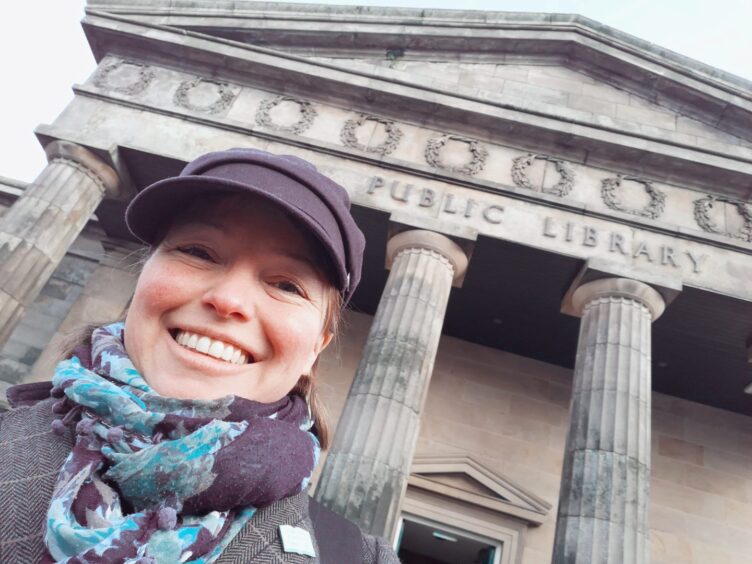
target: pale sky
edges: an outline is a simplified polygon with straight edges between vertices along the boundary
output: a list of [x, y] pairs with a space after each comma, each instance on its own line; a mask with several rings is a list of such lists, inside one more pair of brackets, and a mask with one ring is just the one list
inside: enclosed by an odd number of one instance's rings
[[[39, 123], [51, 123], [72, 98], [71, 85], [84, 81], [94, 69], [95, 64], [79, 22], [83, 15], [84, 0], [13, 1], [4, 9], [0, 32], [0, 74], [3, 78], [2, 101], [0, 108], [0, 176], [30, 182], [45, 165], [44, 154], [32, 131]], [[572, 13], [577, 13], [752, 81], [752, 33], [748, 30], [752, 19], [752, 0], [465, 0], [459, 4], [464, 9]], [[445, 0], [373, 0], [365, 4], [426, 8], [457, 8], [458, 3]], [[363, 2], [331, 1], [331, 4], [363, 4]]]

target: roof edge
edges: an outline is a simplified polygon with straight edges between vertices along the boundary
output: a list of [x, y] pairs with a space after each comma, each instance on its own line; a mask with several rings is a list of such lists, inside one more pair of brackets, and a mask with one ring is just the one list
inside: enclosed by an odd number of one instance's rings
[[297, 19], [310, 14], [315, 21], [329, 20], [356, 19], [362, 23], [399, 22], [415, 24], [423, 23], [437, 25], [466, 25], [471, 27], [526, 26], [540, 27], [554, 25], [575, 26], [621, 42], [626, 46], [696, 73], [703, 79], [721, 82], [725, 87], [741, 90], [740, 95], [749, 98], [752, 90], [752, 80], [715, 67], [579, 14], [559, 13], [404, 8], [372, 6], [347, 6], [327, 4], [264, 2], [249, 0], [225, 0], [206, 2], [206, 8], [197, 7], [197, 0], [87, 0], [86, 7], [124, 15], [158, 16], [175, 15], [232, 15], [238, 17], [258, 15], [265, 19], [286, 14], [297, 14]]

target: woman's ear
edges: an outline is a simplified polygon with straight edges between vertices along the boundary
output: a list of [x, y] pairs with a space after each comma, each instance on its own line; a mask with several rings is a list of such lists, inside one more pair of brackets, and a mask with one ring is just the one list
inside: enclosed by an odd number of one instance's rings
[[316, 350], [317, 356], [322, 352], [328, 347], [332, 340], [334, 335], [332, 331], [325, 330], [322, 334], [317, 345]]
[[316, 364], [318, 360], [320, 355], [328, 346], [331, 342], [334, 336], [333, 332], [327, 330], [322, 333], [319, 339], [316, 343], [311, 353], [310, 362], [306, 374], [310, 374], [313, 368]]

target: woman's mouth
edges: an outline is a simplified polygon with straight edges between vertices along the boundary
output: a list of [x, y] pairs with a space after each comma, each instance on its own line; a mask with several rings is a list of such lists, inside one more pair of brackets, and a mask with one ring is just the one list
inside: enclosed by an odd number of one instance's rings
[[231, 344], [203, 335], [181, 330], [177, 330], [173, 335], [176, 342], [184, 347], [209, 356], [234, 364], [242, 365], [249, 362], [249, 354]]

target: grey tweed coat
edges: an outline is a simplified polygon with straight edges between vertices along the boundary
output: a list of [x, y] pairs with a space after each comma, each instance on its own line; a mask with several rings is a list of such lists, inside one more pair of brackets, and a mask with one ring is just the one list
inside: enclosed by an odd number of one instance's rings
[[[0, 414], [0, 564], [30, 564], [39, 562], [44, 550], [43, 537], [44, 521], [58, 472], [73, 445], [74, 437], [72, 430], [61, 437], [52, 433], [50, 425], [54, 417], [51, 411], [52, 400], [45, 400], [30, 406], [20, 407]], [[280, 500], [258, 511], [217, 560], [217, 564], [270, 563], [319, 564], [319, 559], [284, 552], [278, 534], [280, 524], [287, 524], [313, 531], [308, 509], [308, 495], [302, 493], [295, 496]], [[400, 564], [396, 556], [384, 540], [363, 534], [364, 564]]]

